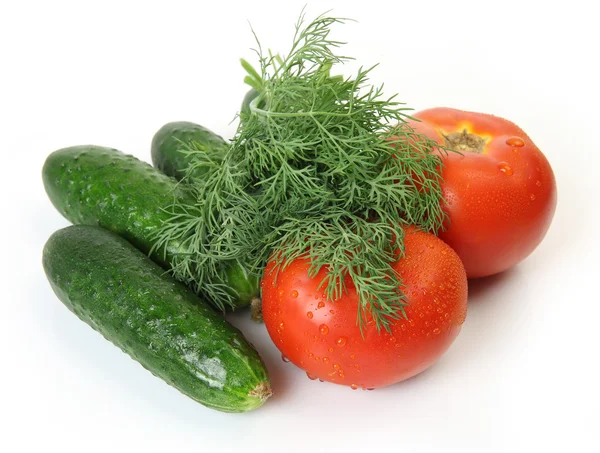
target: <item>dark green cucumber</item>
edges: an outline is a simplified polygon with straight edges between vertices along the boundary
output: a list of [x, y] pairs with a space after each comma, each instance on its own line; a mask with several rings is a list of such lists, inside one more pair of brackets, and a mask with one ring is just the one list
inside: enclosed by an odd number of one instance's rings
[[259, 91], [254, 88], [251, 88], [246, 94], [242, 102], [241, 109], [242, 114], [250, 115], [250, 104], [260, 93]]
[[43, 254], [43, 265], [49, 281], [58, 298], [75, 314], [151, 372], [191, 398], [208, 407], [227, 412], [244, 412], [260, 407], [271, 394], [267, 371], [257, 352], [245, 339], [241, 333], [184, 286], [174, 280], [159, 266], [121, 237], [99, 227], [78, 225], [65, 228], [54, 233], [46, 243]]
[[[187, 170], [192, 164], [193, 158], [188, 154], [182, 152], [182, 144], [189, 144], [193, 142], [212, 151], [217, 155], [224, 152], [228, 143], [222, 138], [203, 126], [189, 122], [172, 122], [164, 125], [155, 135], [152, 141], [151, 152], [153, 165], [167, 175], [172, 176], [179, 180], [185, 176]], [[201, 179], [211, 167], [205, 166], [194, 166], [189, 177], [195, 179]]]
[[[147, 254], [152, 250], [155, 232], [170, 215], [165, 211], [176, 199], [192, 205], [193, 199], [176, 180], [165, 175], [158, 170], [134, 157], [113, 149], [90, 145], [65, 148], [54, 152], [47, 158], [43, 168], [43, 180], [49, 198], [61, 214], [74, 224], [99, 225], [120, 235]], [[236, 307], [246, 306], [259, 292], [258, 278], [247, 273], [240, 263], [233, 262], [223, 267], [224, 278], [234, 297]], [[177, 259], [177, 255], [189, 252], [179, 241], [171, 241], [165, 249], [153, 253], [152, 258], [164, 267], [169, 268]]]

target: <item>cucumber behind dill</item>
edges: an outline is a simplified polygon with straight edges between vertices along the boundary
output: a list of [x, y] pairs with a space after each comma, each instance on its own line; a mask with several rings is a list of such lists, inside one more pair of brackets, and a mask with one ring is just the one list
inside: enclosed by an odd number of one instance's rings
[[[175, 201], [193, 204], [193, 199], [183, 186], [150, 165], [114, 149], [88, 145], [61, 149], [48, 156], [43, 168], [43, 181], [49, 198], [60, 213], [74, 224], [94, 225], [101, 226], [122, 236], [146, 254], [152, 252], [156, 231], [170, 215], [167, 211]], [[258, 278], [249, 274], [238, 261], [225, 263], [220, 271], [231, 299], [232, 309], [248, 305], [259, 293]], [[150, 257], [167, 269], [176, 266], [178, 256], [188, 253], [188, 248], [181, 240], [169, 240], [164, 249], [154, 251]], [[194, 280], [183, 282], [198, 290]]]
[[71, 311], [155, 375], [191, 398], [210, 408], [226, 412], [244, 412], [260, 407], [271, 394], [267, 371], [257, 352], [245, 339], [241, 333], [188, 289], [165, 273], [163, 269], [121, 237], [99, 227], [78, 225], [65, 228], [54, 233], [46, 243], [43, 254], [43, 265], [49, 281], [56, 295]]
[[194, 180], [201, 180], [210, 170], [210, 166], [196, 165], [192, 156], [182, 149], [187, 146], [204, 147], [212, 152], [217, 160], [229, 144], [221, 137], [203, 126], [194, 123], [181, 121], [167, 123], [157, 131], [152, 140], [151, 153], [153, 165], [167, 175], [180, 180], [190, 171], [189, 177]]

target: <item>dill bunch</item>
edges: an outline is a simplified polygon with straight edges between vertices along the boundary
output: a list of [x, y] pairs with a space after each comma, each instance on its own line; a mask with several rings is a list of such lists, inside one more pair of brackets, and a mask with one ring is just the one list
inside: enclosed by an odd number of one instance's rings
[[[366, 322], [374, 322], [378, 329], [388, 329], [393, 320], [404, 316], [405, 297], [399, 275], [390, 267], [403, 253], [403, 226], [410, 224], [435, 233], [445, 220], [441, 207], [440, 158], [432, 153], [435, 143], [415, 133], [405, 122], [407, 108], [393, 97], [384, 97], [383, 88], [368, 85], [368, 76], [374, 67], [359, 70], [354, 77], [331, 76], [331, 68], [350, 59], [334, 53], [343, 43], [329, 38], [331, 26], [347, 20], [321, 15], [306, 25], [303, 13], [297, 23], [291, 50], [286, 57], [263, 52], [257, 38], [258, 71], [242, 59], [242, 64], [248, 73], [245, 81], [256, 90], [256, 96], [240, 114], [240, 124], [230, 146], [204, 181], [189, 180], [196, 196], [196, 205], [177, 206], [171, 219], [164, 224], [158, 235], [158, 246], [176, 238], [186, 243], [191, 253], [179, 256], [173, 270], [176, 277], [194, 285], [198, 291], [221, 308], [231, 302], [231, 294], [224, 289], [223, 268], [232, 259], [244, 264], [249, 271], [260, 275], [268, 259], [274, 259], [278, 270], [297, 258], [310, 258], [309, 274], [314, 277], [324, 265], [329, 275], [320, 283], [328, 297], [335, 302], [348, 288], [345, 282], [350, 281], [360, 300], [357, 322], [362, 328]], [[182, 145], [183, 150], [199, 162], [210, 160], [210, 151], [192, 143]]]

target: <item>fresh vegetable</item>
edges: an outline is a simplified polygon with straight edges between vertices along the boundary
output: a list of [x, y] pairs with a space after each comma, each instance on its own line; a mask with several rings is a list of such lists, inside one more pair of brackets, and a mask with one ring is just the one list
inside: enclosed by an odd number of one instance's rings
[[442, 185], [448, 218], [447, 228], [438, 235], [457, 252], [464, 264], [469, 277], [482, 277], [501, 272], [513, 266], [531, 254], [543, 239], [551, 223], [556, 208], [557, 198], [555, 178], [549, 162], [524, 131], [510, 121], [490, 115], [463, 111], [447, 108], [433, 108], [412, 115], [420, 121], [410, 121], [410, 125], [417, 131], [447, 147], [461, 152], [443, 154]]
[[[47, 159], [43, 168], [44, 185], [51, 201], [62, 215], [75, 224], [99, 225], [122, 236], [166, 268], [171, 268], [176, 276], [181, 276], [179, 266], [193, 267], [201, 274], [204, 270], [204, 262], [195, 260], [190, 264], [189, 253], [194, 245], [193, 240], [186, 236], [172, 236], [157, 248], [154, 237], [165, 221], [178, 217], [186, 218], [195, 216], [192, 211], [184, 212], [171, 207], [175, 204], [194, 204], [194, 197], [186, 188], [147, 164], [113, 149], [95, 146], [76, 146], [55, 151]], [[213, 270], [214, 278], [209, 282], [200, 282], [192, 278], [180, 279], [220, 309], [246, 306], [258, 293], [258, 277], [251, 274], [236, 259], [220, 262]], [[220, 297], [209, 297], [216, 293]]]
[[125, 240], [101, 228], [81, 225], [68, 227], [53, 234], [44, 248], [43, 263], [46, 274], [57, 297], [75, 314], [151, 372], [191, 398], [208, 407], [227, 412], [244, 412], [260, 407], [271, 394], [267, 371], [257, 353], [239, 332], [184, 286], [175, 281], [147, 257]]
[[[221, 156], [228, 145], [222, 138], [203, 126], [189, 122], [172, 122], [164, 125], [155, 135], [152, 141], [151, 153], [153, 165], [167, 175], [172, 176], [179, 180], [183, 179], [187, 175], [192, 179], [202, 181], [211, 169], [219, 165]], [[198, 154], [189, 154], [182, 148], [190, 146], [208, 151], [204, 155], [211, 158], [205, 162], [194, 158]]]
[[[280, 267], [303, 257], [309, 258], [311, 276], [326, 266], [331, 276], [324, 290], [329, 300], [337, 299], [345, 291], [344, 282], [349, 278], [359, 295], [358, 321], [362, 323], [369, 315], [379, 329], [387, 329], [393, 320], [401, 316], [405, 299], [397, 274], [391, 265], [403, 251], [403, 225], [414, 224], [428, 231], [437, 231], [444, 219], [441, 207], [440, 158], [433, 153], [435, 141], [419, 140], [419, 150], [412, 146], [418, 136], [404, 123], [399, 126], [387, 126], [406, 119], [403, 105], [382, 95], [382, 89], [367, 85], [370, 70], [361, 69], [353, 79], [330, 75], [336, 64], [348, 60], [333, 53], [341, 43], [329, 38], [330, 27], [343, 19], [320, 16], [306, 26], [301, 19], [297, 26], [291, 53], [284, 57], [263, 52], [258, 44], [260, 70], [242, 62], [248, 73], [246, 80], [257, 92], [249, 94], [240, 115], [240, 125], [219, 166], [200, 184], [193, 184], [198, 194], [192, 205], [180, 202], [179, 209], [197, 215], [184, 219], [175, 215], [163, 225], [158, 235], [160, 244], [169, 242], [173, 236], [193, 238], [194, 246], [188, 258], [190, 263], [200, 260], [210, 266], [199, 276], [194, 266], [181, 266], [183, 280], [210, 281], [219, 275], [210, 271], [233, 257], [249, 263], [252, 272], [261, 273], [272, 253]], [[193, 159], [208, 160], [212, 151], [191, 146], [182, 148]]]
[[285, 357], [308, 373], [309, 377], [365, 389], [387, 386], [413, 376], [433, 364], [448, 348], [458, 334], [465, 319], [467, 306], [467, 283], [465, 271], [459, 258], [449, 246], [432, 234], [408, 228], [404, 240], [405, 254], [393, 265], [403, 281], [403, 292], [407, 297], [406, 316], [391, 320], [388, 331], [379, 332], [375, 323], [369, 316], [362, 332], [356, 322], [357, 311], [362, 310], [359, 297], [350, 278], [344, 278], [348, 291], [333, 302], [324, 293], [321, 283], [329, 277], [325, 267], [314, 276], [309, 275], [311, 264], [307, 258], [298, 258], [283, 269], [278, 270], [275, 262], [271, 262], [267, 268], [261, 285], [264, 320], [270, 336]]

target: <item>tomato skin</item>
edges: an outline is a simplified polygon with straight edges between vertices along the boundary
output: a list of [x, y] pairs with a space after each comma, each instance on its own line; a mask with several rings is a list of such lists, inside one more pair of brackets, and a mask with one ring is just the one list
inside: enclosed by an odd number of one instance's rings
[[515, 265], [530, 255], [543, 239], [550, 225], [556, 208], [557, 196], [555, 177], [549, 162], [523, 130], [510, 121], [490, 115], [463, 111], [447, 108], [435, 108], [419, 112], [412, 116], [422, 121], [409, 121], [410, 125], [418, 132], [444, 145], [444, 135], [466, 131], [487, 140], [482, 154], [466, 151], [462, 155], [455, 153], [443, 154], [442, 185], [449, 222], [439, 236], [455, 250], [462, 260], [469, 278], [482, 277], [501, 272]]
[[390, 385], [416, 375], [430, 366], [445, 352], [457, 336], [466, 317], [467, 299], [467, 280], [461, 261], [451, 248], [434, 235], [411, 228], [405, 231], [405, 256], [395, 264], [395, 268], [401, 275], [408, 304], [405, 308], [407, 317], [393, 322], [390, 333], [383, 330], [379, 334], [372, 320], [364, 327], [364, 340], [357, 324], [358, 298], [350, 279], [345, 280], [349, 292], [333, 303], [317, 288], [327, 272], [324, 268], [312, 279], [308, 276], [309, 260], [298, 259], [276, 274], [273, 262], [267, 265], [262, 283], [263, 316], [269, 335], [284, 356], [312, 377], [339, 384], [370, 389]]

